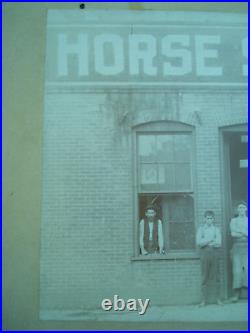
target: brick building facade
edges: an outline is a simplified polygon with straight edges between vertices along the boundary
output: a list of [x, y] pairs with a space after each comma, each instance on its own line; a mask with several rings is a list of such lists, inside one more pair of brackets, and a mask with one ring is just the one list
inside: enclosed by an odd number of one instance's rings
[[[127, 64], [122, 71], [126, 77], [121, 80], [113, 75], [102, 81], [99, 74], [83, 82], [68, 77], [77, 65], [73, 57], [67, 56], [68, 71], [52, 80], [48, 71], [46, 85], [44, 124], [43, 207], [41, 262], [41, 313], [51, 310], [99, 308], [102, 300], [116, 294], [124, 298], [150, 298], [153, 305], [197, 303], [200, 298], [200, 267], [199, 254], [194, 243], [195, 231], [202, 221], [205, 209], [214, 209], [216, 220], [222, 231], [223, 243], [221, 258], [222, 295], [227, 298], [231, 291], [231, 280], [229, 252], [231, 246], [228, 225], [233, 212], [232, 208], [236, 201], [242, 199], [247, 200], [247, 82], [245, 67], [247, 62], [245, 50], [237, 65], [230, 60], [228, 38], [221, 39], [226, 43], [217, 52], [228, 51], [225, 62], [230, 63], [232, 68], [242, 66], [241, 76], [234, 72], [237, 79], [233, 80], [228, 67], [228, 76], [203, 74], [198, 77], [193, 73], [168, 79], [139, 72], [148, 65], [154, 67], [145, 60], [138, 65], [138, 79], [134, 73], [128, 81]], [[140, 254], [138, 239], [138, 223], [145, 205], [155, 199], [158, 206], [164, 229], [166, 254], [146, 257]], [[230, 31], [236, 49], [240, 52], [240, 41], [247, 37], [245, 15], [219, 15], [214, 18], [206, 15], [206, 36], [219, 35], [222, 24]], [[140, 140], [163, 142], [161, 149], [165, 149], [164, 142], [174, 142], [175, 159], [173, 168], [167, 163], [140, 162], [142, 157], [149, 158], [151, 147], [140, 153]], [[61, 16], [52, 12], [49, 17], [48, 37], [57, 29], [67, 33], [70, 25], [75, 23], [71, 45], [77, 40], [73, 35], [77, 30], [78, 16], [64, 15], [65, 22], [60, 22]], [[152, 27], [152, 22], [167, 26], [163, 12], [150, 18], [144, 13], [127, 13], [135, 29], [138, 22]], [[193, 25], [201, 25], [203, 20], [199, 13], [186, 15], [183, 23], [182, 15], [177, 13], [171, 20], [171, 24], [179, 23], [179, 35], [185, 34], [187, 22]], [[211, 70], [219, 67], [215, 55], [208, 52], [206, 56]], [[166, 203], [178, 201], [178, 209], [172, 207], [172, 215], [168, 219], [165, 213], [171, 211]], [[180, 137], [190, 141], [184, 149], [178, 142]], [[102, 68], [112, 70], [110, 63], [103, 60]], [[192, 211], [191, 221], [184, 221], [185, 213]], [[178, 47], [187, 52], [188, 46], [179, 42]], [[85, 19], [89, 25], [95, 22], [91, 15]], [[52, 61], [48, 56], [46, 68], [50, 70]], [[131, 24], [124, 19], [125, 30], [131, 28]], [[48, 43], [48, 53], [56, 52]], [[192, 62], [194, 66], [200, 60], [194, 56]], [[109, 34], [117, 32], [111, 24]], [[215, 39], [207, 49], [215, 48]], [[188, 149], [187, 160], [181, 160]], [[104, 21], [105, 13], [98, 13]], [[244, 185], [239, 189], [236, 184], [240, 183]], [[181, 65], [177, 62], [173, 67]]]

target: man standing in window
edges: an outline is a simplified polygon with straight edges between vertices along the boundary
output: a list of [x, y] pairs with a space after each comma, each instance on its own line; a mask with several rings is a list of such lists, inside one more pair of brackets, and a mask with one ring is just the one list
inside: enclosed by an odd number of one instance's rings
[[205, 306], [207, 302], [208, 298], [209, 286], [211, 282], [216, 289], [217, 305], [223, 305], [219, 297], [220, 293], [219, 268], [219, 261], [218, 250], [221, 246], [221, 233], [219, 228], [214, 225], [215, 215], [213, 211], [209, 210], [204, 213], [205, 223], [199, 227], [196, 237], [196, 242], [200, 249], [201, 266], [202, 284], [201, 286], [202, 298], [200, 306]]
[[141, 254], [144, 255], [156, 253], [164, 254], [163, 246], [164, 246], [163, 238], [162, 221], [156, 218], [156, 211], [155, 207], [151, 205], [146, 208], [145, 215], [145, 219], [140, 220], [140, 244]]

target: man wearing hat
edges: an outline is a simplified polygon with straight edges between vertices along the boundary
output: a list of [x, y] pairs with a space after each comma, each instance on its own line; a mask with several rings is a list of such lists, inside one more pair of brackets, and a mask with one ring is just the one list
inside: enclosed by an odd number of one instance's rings
[[156, 218], [156, 208], [152, 205], [151, 205], [146, 208], [145, 214], [145, 218], [141, 220], [139, 225], [140, 231], [140, 246], [141, 254], [144, 255], [155, 253], [158, 253], [163, 254], [164, 252], [163, 247], [164, 245], [163, 238], [162, 221]]
[[241, 289], [242, 287], [248, 288], [248, 227], [247, 206], [246, 202], [242, 201], [238, 203], [237, 208], [238, 216], [231, 220], [230, 225], [231, 235], [233, 239], [232, 255], [233, 277], [233, 282], [234, 296], [232, 299], [233, 302], [237, 302], [239, 298]]

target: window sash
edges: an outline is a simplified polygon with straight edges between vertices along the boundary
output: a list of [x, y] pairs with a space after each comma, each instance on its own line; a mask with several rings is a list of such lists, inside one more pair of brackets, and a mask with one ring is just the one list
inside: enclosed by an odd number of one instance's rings
[[[137, 181], [138, 193], [157, 192], [161, 193], [184, 192], [192, 192], [193, 190], [192, 141], [192, 136], [191, 132], [187, 133], [178, 132], [172, 133], [158, 133], [139, 133], [137, 136]], [[156, 154], [156, 147], [158, 143], [157, 138], [163, 138], [166, 138], [165, 143], [172, 145], [172, 152], [170, 161], [165, 160], [163, 155]], [[176, 142], [180, 141], [187, 138], [188, 142], [187, 148], [188, 152], [183, 160], [175, 151], [178, 150]], [[146, 148], [142, 146], [142, 142], [141, 139], [149, 145]], [[162, 144], [165, 142], [162, 139]]]
[[139, 220], [145, 218], [145, 209], [153, 200], [157, 208], [157, 218], [161, 219], [163, 224], [164, 248], [168, 251], [172, 252], [184, 250], [189, 251], [195, 251], [195, 203], [193, 194], [188, 195], [185, 193], [179, 194], [181, 193], [162, 194], [156, 193], [152, 194], [146, 193], [148, 194], [138, 194], [138, 204], [140, 215]]

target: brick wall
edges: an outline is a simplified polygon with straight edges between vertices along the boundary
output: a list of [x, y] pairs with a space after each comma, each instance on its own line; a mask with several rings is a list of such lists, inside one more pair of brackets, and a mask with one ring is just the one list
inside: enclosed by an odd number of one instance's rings
[[211, 208], [215, 211], [218, 224], [222, 222], [221, 171], [219, 137], [219, 127], [247, 122], [247, 95], [245, 91], [200, 91], [182, 91], [172, 92], [114, 92], [86, 93], [79, 91], [47, 91], [45, 100], [44, 133], [43, 189], [41, 259], [41, 309], [62, 309], [99, 308], [102, 298], [113, 298], [114, 293], [124, 298], [151, 298], [151, 304], [185, 304], [197, 302], [200, 296], [200, 268], [198, 259], [148, 261], [131, 261], [134, 251], [134, 235], [136, 223], [134, 213], [134, 202], [132, 126], [144, 121], [169, 120], [179, 121], [195, 126], [196, 157], [195, 176], [196, 189], [197, 225], [202, 218], [204, 210]]

